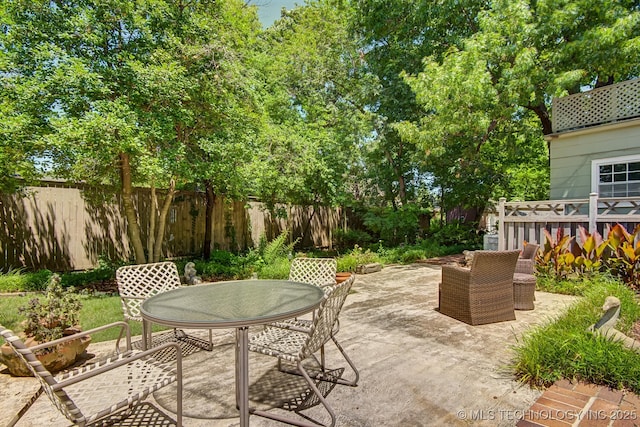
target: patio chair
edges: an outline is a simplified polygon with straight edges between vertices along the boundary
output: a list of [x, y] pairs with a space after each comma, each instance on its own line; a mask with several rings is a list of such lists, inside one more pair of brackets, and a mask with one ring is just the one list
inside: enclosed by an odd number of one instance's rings
[[293, 281], [313, 284], [321, 287], [335, 284], [336, 280], [337, 263], [334, 258], [294, 258], [292, 262], [290, 269], [288, 280]]
[[[140, 311], [141, 303], [147, 298], [157, 294], [181, 287], [180, 275], [174, 262], [161, 262], [144, 264], [123, 266], [116, 270], [116, 280], [121, 301], [125, 321], [143, 321]], [[183, 330], [174, 329], [173, 339], [183, 341], [209, 351], [213, 348], [212, 332], [209, 328], [209, 341], [207, 342], [198, 337], [186, 334]], [[147, 336], [145, 331], [142, 336]]]
[[528, 274], [535, 274], [535, 259], [539, 249], [539, 244], [527, 243], [524, 247], [520, 256], [517, 261], [515, 273]]
[[[31, 372], [40, 383], [39, 389], [7, 425], [14, 426], [35, 402], [44, 391], [57, 410], [75, 425], [100, 425], [122, 421], [130, 417], [136, 417], [137, 409], [150, 394], [161, 388], [174, 382], [177, 382], [176, 409], [176, 420], [168, 420], [167, 414], [162, 414], [164, 419], [178, 426], [182, 425], [182, 358], [180, 348], [176, 343], [170, 343], [145, 351], [132, 350], [129, 327], [126, 322], [117, 322], [28, 348], [12, 331], [0, 326], [0, 334], [6, 341], [17, 356], [21, 358]], [[112, 357], [68, 371], [55, 376], [45, 369], [35, 354], [36, 351], [56, 346], [63, 342], [90, 335], [110, 328], [120, 328], [120, 337], [115, 343], [116, 352]], [[120, 344], [124, 335], [126, 348], [122, 349]]]
[[[332, 285], [336, 283], [337, 261], [333, 258], [296, 258], [292, 260], [290, 268], [288, 280], [298, 282], [312, 284], [321, 287]], [[272, 323], [270, 326], [288, 328], [292, 327], [297, 328], [309, 328], [311, 320], [307, 319], [295, 318]]]
[[[316, 313], [309, 329], [303, 330], [287, 329], [276, 327], [267, 327], [261, 332], [251, 337], [248, 350], [278, 358], [278, 368], [283, 371], [301, 375], [305, 380], [313, 394], [313, 398], [322, 404], [331, 418], [331, 426], [335, 426], [336, 416], [333, 410], [319, 389], [318, 384], [323, 381], [355, 386], [359, 375], [356, 368], [339, 343], [334, 339], [333, 332], [341, 309], [355, 279], [355, 275], [344, 282], [328, 287], [325, 292], [325, 296]], [[355, 380], [349, 381], [334, 377], [314, 355], [331, 339], [355, 374]], [[299, 426], [317, 426], [316, 422], [312, 424], [264, 411], [253, 410], [254, 414]], [[297, 364], [295, 371], [287, 371], [282, 368], [282, 360]], [[309, 360], [313, 361], [318, 368], [316, 373], [311, 372], [309, 366], [305, 367], [302, 363]]]
[[515, 320], [514, 303], [513, 278], [519, 251], [476, 251], [470, 269], [448, 265], [442, 266], [442, 279], [439, 292], [439, 311], [443, 314], [472, 325], [478, 325], [511, 320]]
[[[320, 287], [325, 287], [336, 284], [337, 261], [333, 258], [297, 258], [292, 261], [288, 280], [293, 281], [313, 284]], [[304, 332], [308, 332], [312, 324], [312, 319], [304, 318], [294, 318], [272, 323], [268, 326], [276, 327]], [[339, 346], [335, 336], [339, 331], [339, 321], [337, 321], [332, 332], [332, 337], [335, 344]], [[321, 365], [325, 367], [325, 349], [323, 345], [320, 350], [321, 356]], [[339, 347], [342, 354], [345, 354], [343, 349]], [[355, 277], [352, 273], [349, 277]], [[357, 379], [355, 383], [350, 385], [356, 385]]]

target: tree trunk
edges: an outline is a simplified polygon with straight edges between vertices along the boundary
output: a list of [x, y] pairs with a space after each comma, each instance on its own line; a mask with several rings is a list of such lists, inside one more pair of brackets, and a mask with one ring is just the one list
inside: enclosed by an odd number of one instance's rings
[[[317, 211], [316, 206], [317, 202], [312, 205], [312, 213], [309, 217], [302, 232], [301, 241], [302, 245], [306, 244], [305, 243], [305, 238], [309, 233], [313, 219], [315, 216]], [[312, 246], [314, 242], [312, 241]]]
[[207, 180], [205, 183], [205, 195], [206, 199], [205, 214], [205, 230], [203, 248], [203, 256], [205, 260], [209, 260], [211, 255], [212, 241], [212, 236], [213, 216], [216, 198], [216, 195], [213, 189], [211, 182]]
[[153, 254], [154, 254], [155, 240], [156, 231], [157, 199], [156, 189], [154, 184], [152, 182], [150, 189], [150, 197], [149, 220], [149, 229], [147, 239], [147, 256], [150, 262], [155, 262]]
[[155, 237], [155, 242], [153, 254], [153, 262], [159, 262], [162, 252], [162, 244], [164, 240], [164, 236], [166, 228], [167, 219], [175, 193], [175, 180], [172, 179], [170, 182], [170, 187], [166, 196], [164, 200], [163, 205], [160, 211], [160, 216], [158, 222], [157, 233]]
[[128, 155], [124, 153], [120, 153], [119, 157], [120, 159], [121, 185], [125, 215], [127, 222], [128, 233], [134, 253], [135, 261], [138, 265], [146, 262], [144, 247], [142, 242], [140, 228], [133, 201], [132, 191], [131, 168]]
[[[535, 112], [541, 122], [542, 126], [543, 135], [550, 135], [553, 131], [552, 126], [552, 122], [547, 109], [545, 105], [541, 104], [542, 105], [531, 106], [526, 107]], [[550, 154], [550, 141], [547, 141], [548, 154]]]

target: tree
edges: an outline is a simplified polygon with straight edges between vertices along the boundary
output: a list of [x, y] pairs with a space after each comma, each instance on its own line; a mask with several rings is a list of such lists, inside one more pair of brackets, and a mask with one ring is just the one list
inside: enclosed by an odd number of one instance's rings
[[[638, 72], [639, 34], [639, 12], [633, 2], [587, 1], [505, 1], [492, 2], [491, 8], [478, 14], [478, 31], [464, 38], [459, 46], [452, 47], [443, 55], [432, 55], [425, 59], [423, 71], [413, 76], [405, 73], [405, 80], [412, 88], [424, 111], [420, 120], [400, 122], [395, 125], [403, 139], [415, 143], [424, 149], [433, 164], [448, 164], [436, 171], [436, 180], [455, 202], [468, 206], [478, 206], [483, 200], [504, 195], [495, 191], [510, 191], [509, 180], [519, 176], [519, 181], [512, 190], [535, 177], [528, 172], [543, 169], [541, 148], [543, 134], [552, 132], [549, 110], [552, 97], [576, 91], [581, 87], [597, 85], [604, 80], [625, 79]], [[534, 189], [524, 197], [541, 193], [540, 188]]]
[[337, 5], [329, 1], [317, 1], [289, 11], [265, 32], [263, 42], [265, 84], [268, 89], [264, 98], [265, 112], [263, 133], [259, 136], [264, 150], [261, 154], [262, 163], [258, 174], [258, 194], [274, 213], [285, 214], [276, 208], [281, 202], [314, 207], [336, 205], [345, 199], [347, 181], [353, 164], [357, 163], [356, 147], [363, 137], [371, 133], [371, 116], [365, 108], [363, 96], [371, 85], [371, 76], [364, 72], [362, 60], [356, 44], [350, 36], [347, 24], [351, 13], [348, 4]]
[[257, 68], [258, 54], [255, 48], [261, 29], [254, 9], [246, 7], [243, 2], [234, 0], [222, 2], [191, 2], [184, 8], [175, 23], [176, 28], [175, 53], [177, 61], [182, 64], [193, 83], [188, 99], [184, 101], [184, 108], [190, 112], [186, 118], [177, 124], [176, 133], [178, 141], [184, 146], [189, 165], [184, 172], [185, 180], [198, 184], [204, 189], [206, 203], [203, 257], [209, 259], [212, 245], [212, 218], [214, 206], [220, 195], [242, 200], [248, 197], [252, 188], [253, 164], [257, 161], [258, 141], [256, 136], [259, 132], [263, 110], [260, 100], [262, 86]]
[[[10, 59], [2, 71], [5, 79], [21, 90], [34, 90], [38, 95], [31, 98], [22, 97], [29, 106], [24, 111], [34, 120], [43, 123], [42, 138], [32, 137], [26, 139], [45, 142], [56, 165], [56, 173], [73, 179], [113, 186], [122, 196], [129, 234], [136, 262], [156, 261], [161, 257], [167, 213], [177, 188], [198, 179], [211, 179], [212, 175], [202, 168], [202, 151], [210, 155], [222, 132], [214, 136], [210, 129], [224, 127], [214, 116], [223, 117], [234, 109], [218, 109], [226, 95], [223, 90], [234, 84], [214, 84], [230, 74], [220, 73], [220, 63], [232, 56], [229, 46], [211, 43], [229, 26], [223, 37], [252, 23], [251, 19], [236, 18], [237, 27], [225, 19], [236, 13], [249, 13], [256, 22], [254, 8], [244, 8], [235, 0], [221, 2], [206, 0], [188, 2], [154, 0], [131, 2], [120, 0], [98, 1], [7, 1], [2, 4], [5, 15], [10, 18], [3, 34], [2, 47]], [[133, 198], [133, 185], [144, 185], [151, 189], [151, 212], [147, 218], [141, 218]], [[147, 242], [143, 244], [142, 221], [148, 224]], [[237, 84], [241, 70], [232, 67]]]
[[361, 186], [369, 189], [368, 199], [377, 204], [380, 193], [384, 195], [384, 202], [393, 205], [396, 210], [399, 206], [415, 200], [429, 182], [429, 165], [423, 162], [422, 148], [415, 145], [412, 140], [401, 138], [393, 124], [397, 122], [418, 120], [422, 112], [413, 92], [401, 76], [402, 71], [413, 75], [422, 69], [422, 59], [428, 55], [440, 56], [452, 46], [458, 46], [464, 38], [477, 30], [477, 13], [489, 2], [473, 0], [451, 2], [414, 1], [410, 2], [390, 2], [382, 0], [359, 0], [354, 2], [356, 11], [352, 24], [352, 31], [359, 40], [368, 70], [377, 76], [380, 87], [368, 101], [369, 108], [378, 115], [375, 134], [362, 146], [366, 160], [365, 178], [366, 185]]
[[0, 137], [0, 192], [9, 193], [20, 189], [24, 184], [32, 181], [39, 176], [38, 158], [43, 150], [42, 144], [37, 140], [47, 127], [47, 122], [37, 114], [46, 108], [41, 96], [40, 86], [36, 85], [30, 86], [23, 84], [24, 79], [20, 76], [13, 73], [10, 64], [16, 60], [16, 53], [9, 51], [6, 47], [6, 33], [11, 26], [13, 18], [5, 7], [0, 7]]

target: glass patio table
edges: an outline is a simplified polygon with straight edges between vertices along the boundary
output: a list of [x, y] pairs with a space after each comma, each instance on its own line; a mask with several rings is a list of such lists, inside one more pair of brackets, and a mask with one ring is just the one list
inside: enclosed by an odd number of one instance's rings
[[144, 324], [144, 344], [151, 342], [151, 323], [178, 328], [204, 329], [219, 328], [236, 328], [235, 360], [236, 398], [239, 411], [241, 427], [249, 427], [248, 327], [255, 325], [260, 325], [295, 317], [312, 311], [318, 307], [324, 296], [323, 290], [314, 285], [283, 280], [239, 280], [188, 286], [168, 291], [148, 298], [140, 306]]

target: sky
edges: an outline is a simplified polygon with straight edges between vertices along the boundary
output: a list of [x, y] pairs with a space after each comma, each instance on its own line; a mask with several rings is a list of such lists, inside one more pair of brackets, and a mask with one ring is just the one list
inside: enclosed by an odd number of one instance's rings
[[258, 16], [264, 28], [268, 27], [276, 20], [280, 18], [280, 13], [282, 6], [289, 10], [294, 8], [296, 4], [300, 5], [304, 5], [304, 0], [253, 0], [251, 3], [258, 6]]

